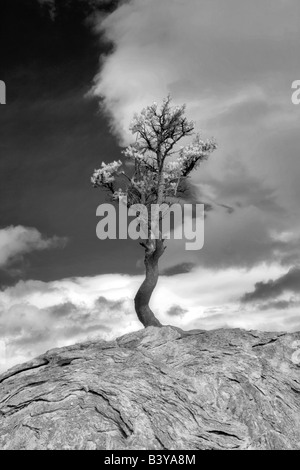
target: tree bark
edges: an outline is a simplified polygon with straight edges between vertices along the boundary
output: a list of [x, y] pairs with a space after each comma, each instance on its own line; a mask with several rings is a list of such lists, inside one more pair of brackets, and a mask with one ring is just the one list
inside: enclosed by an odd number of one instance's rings
[[163, 244], [163, 240], [158, 240], [149, 241], [141, 244], [145, 249], [145, 256], [144, 260], [146, 271], [145, 279], [139, 289], [134, 299], [136, 312], [139, 319], [145, 328], [151, 326], [161, 327], [163, 326], [155, 316], [149, 306], [150, 299], [158, 280], [158, 263], [159, 259], [163, 253], [165, 248]]

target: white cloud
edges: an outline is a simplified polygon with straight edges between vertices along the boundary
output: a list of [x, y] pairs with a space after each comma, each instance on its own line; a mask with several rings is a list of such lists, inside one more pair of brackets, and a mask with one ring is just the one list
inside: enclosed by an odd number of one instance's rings
[[[300, 1], [264, 0], [245, 2], [238, 0], [191, 0], [187, 2], [182, 0], [134, 0], [123, 4], [95, 26], [115, 45], [112, 52], [102, 60], [92, 93], [103, 100], [105, 108], [110, 114], [114, 131], [119, 135], [121, 144], [128, 143], [131, 138], [127, 127], [133, 115], [154, 100], [159, 101], [170, 92], [176, 104], [187, 103], [187, 116], [195, 120], [197, 130], [203, 130], [204, 137], [215, 136], [220, 148], [194, 173], [193, 180], [199, 188], [201, 201], [210, 203], [215, 210], [208, 214], [205, 225], [205, 242], [203, 250], [196, 255], [196, 263], [216, 268], [230, 266], [251, 266], [279, 259], [272, 235], [289, 232], [300, 233], [299, 181], [300, 177], [299, 154], [300, 138], [299, 129], [299, 107], [291, 104], [291, 84], [300, 74], [296, 60], [300, 41], [299, 17]], [[195, 253], [185, 253], [179, 243], [165, 253], [166, 264], [194, 261]], [[299, 259], [300, 254], [293, 245], [291, 258]], [[234, 209], [230, 214], [219, 205]]]
[[49, 238], [43, 237], [41, 233], [36, 228], [20, 226], [11, 226], [0, 229], [0, 268], [4, 268], [11, 263], [25, 254], [37, 250], [43, 250], [53, 248], [62, 247], [66, 242], [66, 238], [56, 237], [56, 236]]
[[187, 2], [180, 0], [133, 0], [122, 5], [97, 26], [114, 45], [113, 53], [106, 58], [95, 83], [94, 94], [103, 97], [107, 108], [112, 114], [115, 126], [124, 139], [128, 139], [127, 128], [132, 115], [150, 102], [159, 100], [171, 92], [175, 100], [186, 102], [194, 118], [200, 120], [202, 126], [211, 116], [215, 117], [239, 103], [246, 103], [255, 98], [263, 101], [268, 100], [290, 104], [290, 83], [282, 80], [282, 76], [298, 72], [294, 55], [299, 39], [299, 2], [292, 0], [288, 8], [279, 0], [256, 0], [252, 2], [213, 0], [191, 0]]

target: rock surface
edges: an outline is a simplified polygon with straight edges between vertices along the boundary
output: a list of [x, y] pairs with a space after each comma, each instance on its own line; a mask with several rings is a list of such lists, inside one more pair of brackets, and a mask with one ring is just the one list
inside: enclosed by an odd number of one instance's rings
[[179, 329], [167, 326], [162, 328], [150, 328], [129, 334], [110, 342], [90, 342], [50, 351], [30, 362], [14, 368], [0, 376], [0, 449], [171, 449], [300, 449], [300, 361], [295, 360], [300, 334], [249, 332], [237, 329], [183, 332]]

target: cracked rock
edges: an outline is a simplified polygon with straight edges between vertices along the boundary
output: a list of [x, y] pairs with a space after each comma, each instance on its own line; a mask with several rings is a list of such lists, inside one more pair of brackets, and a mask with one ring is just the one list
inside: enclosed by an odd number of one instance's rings
[[197, 330], [186, 332], [174, 327], [167, 326], [162, 328], [152, 327], [128, 334], [114, 341], [94, 341], [50, 351], [33, 361], [13, 368], [0, 376], [0, 449], [73, 449], [148, 449], [152, 450], [249, 449], [300, 449], [300, 364], [292, 360], [295, 341], [300, 341], [300, 333], [285, 334], [281, 333], [249, 332], [238, 329], [223, 329], [212, 331]]

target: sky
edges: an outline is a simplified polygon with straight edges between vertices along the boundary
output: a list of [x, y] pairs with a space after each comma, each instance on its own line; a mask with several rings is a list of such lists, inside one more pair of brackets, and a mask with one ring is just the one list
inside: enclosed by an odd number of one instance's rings
[[215, 137], [219, 148], [194, 174], [192, 180], [199, 198], [206, 208], [204, 247], [198, 251], [185, 251], [184, 241], [170, 240], [160, 263], [161, 276], [152, 300], [152, 308], [162, 323], [176, 325], [186, 329], [239, 328], [281, 331], [300, 330], [300, 206], [299, 124], [300, 107], [292, 103], [292, 83], [300, 78], [299, 58], [300, 40], [300, 5], [298, 0], [140, 0], [122, 1], [100, 0], [2, 0], [0, 6], [0, 79], [5, 81], [7, 92], [6, 104], [0, 107], [0, 371], [38, 355], [48, 349], [94, 338], [110, 339], [141, 327], [134, 312], [133, 298], [143, 278], [143, 251], [137, 242], [130, 240], [99, 240], [96, 236], [96, 207], [106, 200], [101, 190], [91, 188], [90, 175], [100, 164], [122, 158], [121, 149], [133, 139], [127, 127], [136, 111], [171, 94], [174, 105], [186, 103], [186, 113], [204, 138]]

